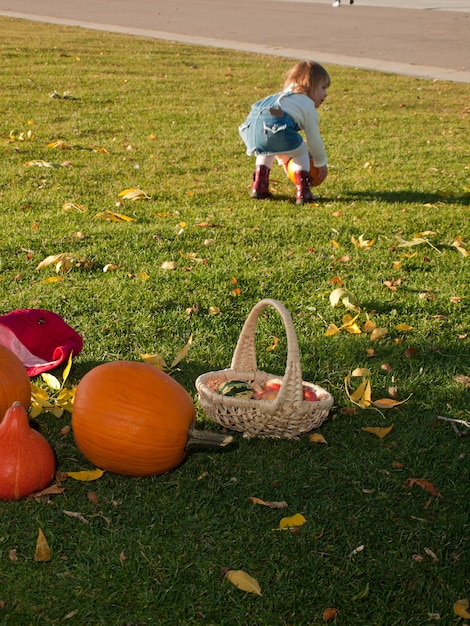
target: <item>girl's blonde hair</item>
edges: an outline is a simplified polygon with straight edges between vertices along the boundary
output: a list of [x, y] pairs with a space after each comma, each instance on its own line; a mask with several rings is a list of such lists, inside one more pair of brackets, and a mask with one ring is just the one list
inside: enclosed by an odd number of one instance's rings
[[320, 82], [325, 81], [328, 87], [330, 84], [330, 76], [323, 66], [316, 62], [312, 61], [301, 61], [288, 71], [285, 77], [283, 88], [285, 89], [289, 88], [296, 93], [304, 93], [311, 97], [313, 92]]

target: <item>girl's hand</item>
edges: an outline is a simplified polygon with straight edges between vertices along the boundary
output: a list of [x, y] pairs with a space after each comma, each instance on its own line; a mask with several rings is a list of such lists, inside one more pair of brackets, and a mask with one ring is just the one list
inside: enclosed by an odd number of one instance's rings
[[321, 184], [326, 178], [328, 174], [328, 167], [326, 164], [325, 166], [319, 167], [315, 167], [315, 172], [313, 173], [312, 171], [312, 182], [313, 186], [317, 186]]

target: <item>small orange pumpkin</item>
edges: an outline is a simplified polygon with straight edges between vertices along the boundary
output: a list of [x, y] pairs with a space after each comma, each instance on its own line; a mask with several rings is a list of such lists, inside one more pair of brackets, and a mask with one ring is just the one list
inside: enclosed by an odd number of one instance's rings
[[7, 410], [14, 402], [18, 401], [27, 410], [29, 407], [31, 399], [31, 383], [25, 367], [19, 358], [7, 347], [0, 345], [0, 420]]
[[20, 402], [14, 402], [6, 412], [0, 424], [0, 500], [18, 500], [44, 488], [51, 482], [55, 472], [55, 455], [48, 441], [38, 432], [30, 427], [28, 415]]
[[[193, 430], [195, 419], [195, 408], [191, 397], [181, 385], [166, 373], [146, 363], [123, 361], [116, 361], [97, 366], [86, 374], [77, 385], [72, 414], [72, 426], [76, 444], [84, 456], [96, 466], [117, 474], [136, 476], [147, 476], [161, 474], [178, 466], [185, 457], [192, 433], [203, 434]], [[215, 433], [204, 433], [209, 436], [216, 435], [218, 439], [227, 439]]]
[[[314, 164], [312, 156], [310, 156], [310, 174], [312, 182], [312, 186], [317, 186], [321, 183], [318, 182], [318, 168]], [[295, 176], [293, 166], [293, 162], [290, 158], [287, 164], [287, 173], [289, 178], [291, 182], [295, 184]]]

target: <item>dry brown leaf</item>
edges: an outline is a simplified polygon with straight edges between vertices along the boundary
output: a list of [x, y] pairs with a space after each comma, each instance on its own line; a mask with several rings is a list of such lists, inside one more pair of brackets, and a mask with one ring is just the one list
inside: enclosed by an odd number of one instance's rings
[[94, 504], [98, 504], [99, 503], [99, 499], [95, 492], [91, 491], [90, 490], [87, 494], [87, 498], [90, 502]]
[[384, 337], [388, 334], [388, 329], [386, 328], [376, 328], [371, 332], [370, 337], [370, 341], [375, 341]]
[[409, 359], [416, 357], [418, 353], [418, 350], [414, 347], [410, 347], [406, 349], [404, 353], [405, 357]]
[[363, 544], [356, 548], [348, 554], [348, 558], [352, 557], [361, 552], [365, 549], [365, 545]]
[[54, 484], [38, 492], [33, 493], [28, 496], [28, 500], [40, 498], [45, 496], [54, 495], [59, 495], [64, 492], [64, 488], [56, 484]]
[[453, 378], [457, 383], [462, 384], [467, 388], [470, 388], [470, 376], [462, 375], [458, 375]]
[[74, 518], [79, 519], [82, 523], [87, 524], [89, 524], [89, 521], [79, 512], [75, 512], [64, 510], [63, 509], [63, 513], [68, 516]]
[[348, 416], [358, 415], [358, 410], [354, 407], [344, 407], [339, 410], [339, 412], [340, 414]]
[[432, 495], [440, 498], [442, 495], [431, 482], [426, 479], [409, 478], [404, 481], [404, 488], [412, 488], [415, 484], [419, 486], [427, 491]]
[[263, 505], [272, 509], [283, 509], [288, 507], [288, 504], [284, 501], [265, 501], [256, 497], [250, 497], [249, 499], [255, 504]]
[[383, 284], [391, 290], [394, 291], [396, 291], [398, 286], [400, 286], [402, 281], [400, 280], [402, 279], [399, 279], [395, 280], [387, 280], [383, 281]]
[[376, 326], [376, 325], [373, 321], [369, 320], [368, 320], [364, 323], [363, 328], [364, 332], [368, 333], [368, 334], [373, 332], [375, 330]]
[[439, 558], [437, 556], [430, 548], [426, 547], [425, 546], [424, 550], [426, 554], [432, 558], [435, 563], [439, 562]]
[[325, 609], [322, 616], [323, 620], [325, 623], [333, 621], [337, 617], [339, 613], [338, 609], [334, 608], [329, 608]]

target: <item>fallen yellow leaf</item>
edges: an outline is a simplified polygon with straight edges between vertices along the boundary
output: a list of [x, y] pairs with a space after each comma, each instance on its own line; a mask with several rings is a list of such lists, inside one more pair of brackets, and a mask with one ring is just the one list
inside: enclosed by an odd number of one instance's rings
[[164, 359], [160, 355], [156, 354], [153, 355], [149, 354], [142, 354], [141, 357], [144, 362], [153, 366], [159, 369], [167, 369], [167, 365]]
[[76, 472], [66, 472], [66, 475], [76, 480], [81, 481], [93, 481], [98, 479], [102, 477], [104, 473], [104, 470], [98, 468], [94, 470], [84, 470]]
[[314, 433], [309, 436], [309, 438], [310, 442], [317, 443], [327, 444], [327, 442], [323, 435], [319, 433]]
[[373, 406], [380, 409], [390, 409], [402, 404], [408, 401], [412, 394], [407, 398], [401, 401], [394, 400], [390, 398], [385, 398], [376, 400], [372, 402]]
[[170, 368], [172, 368], [176, 366], [180, 361], [186, 357], [190, 348], [192, 344], [193, 339], [193, 335], [191, 334], [186, 344], [178, 353], [172, 362]]
[[468, 611], [469, 603], [468, 599], [460, 599], [455, 602], [454, 607], [454, 614], [458, 616], [466, 619], [470, 619], [470, 614]]
[[50, 277], [41, 281], [40, 280], [41, 284], [47, 284], [52, 283], [63, 282], [64, 278], [60, 276], [53, 276], [51, 277]]
[[307, 522], [306, 518], [301, 514], [298, 513], [294, 515], [289, 517], [285, 517], [280, 520], [279, 527], [281, 530], [293, 527], [301, 526]]
[[137, 188], [129, 188], [122, 191], [117, 195], [123, 199], [133, 200], [132, 201], [140, 199], [149, 199], [150, 197], [143, 191]]
[[278, 337], [274, 337], [273, 340], [273, 344], [269, 345], [266, 349], [267, 351], [271, 351], [275, 350], [278, 345], [279, 341]]
[[365, 240], [363, 234], [361, 234], [358, 239], [358, 240], [353, 236], [351, 236], [351, 242], [357, 247], [362, 249], [366, 248], [370, 248], [374, 243], [376, 239], [369, 240]]
[[400, 324], [397, 324], [395, 327], [396, 330], [400, 331], [407, 332], [413, 329], [413, 328], [411, 325], [404, 323]]
[[325, 333], [325, 336], [331, 336], [339, 332], [340, 329], [333, 323], [330, 323]]
[[51, 255], [47, 257], [37, 265], [36, 270], [39, 270], [52, 264], [56, 265], [56, 272], [58, 273], [62, 270], [66, 272], [70, 270], [76, 262], [77, 258], [76, 255], [69, 253], [60, 253], [55, 255]]
[[355, 296], [348, 290], [342, 287], [334, 289], [331, 293], [329, 297], [331, 306], [334, 307], [338, 306], [341, 303], [347, 308], [351, 310], [357, 310], [358, 306]]
[[41, 378], [45, 381], [49, 388], [55, 391], [56, 391], [60, 390], [61, 386], [61, 384], [57, 377], [51, 374], [47, 373], [41, 373]]
[[351, 374], [352, 377], [367, 377], [371, 375], [371, 370], [367, 368], [355, 368]]
[[[359, 385], [355, 391], [351, 394], [347, 391], [349, 397], [351, 401], [357, 404], [363, 408], [370, 406], [371, 402], [371, 387], [370, 380], [366, 379]], [[349, 377], [346, 377], [346, 384], [348, 381]]]
[[243, 591], [261, 596], [262, 595], [260, 586], [257, 580], [242, 570], [236, 570], [230, 569], [225, 573], [225, 577], [233, 584], [238, 588]]
[[36, 546], [34, 560], [40, 562], [47, 562], [51, 560], [51, 555], [50, 548], [47, 541], [45, 536], [41, 528], [39, 528]]
[[135, 222], [136, 219], [125, 215], [125, 214], [114, 212], [108, 209], [102, 212], [97, 213], [95, 217], [101, 219], [108, 221], [115, 222]]
[[359, 327], [356, 322], [359, 314], [354, 317], [349, 314], [344, 315], [342, 319], [343, 324], [342, 324], [341, 328], [348, 332], [352, 334], [361, 334], [361, 331]]
[[52, 142], [47, 145], [48, 148], [56, 148], [64, 150], [68, 150], [72, 148], [72, 146], [66, 143], [66, 142], [62, 140], [59, 140]]
[[383, 438], [393, 429], [394, 425], [392, 424], [391, 426], [387, 427], [363, 427], [362, 430], [373, 434], [382, 439]]

